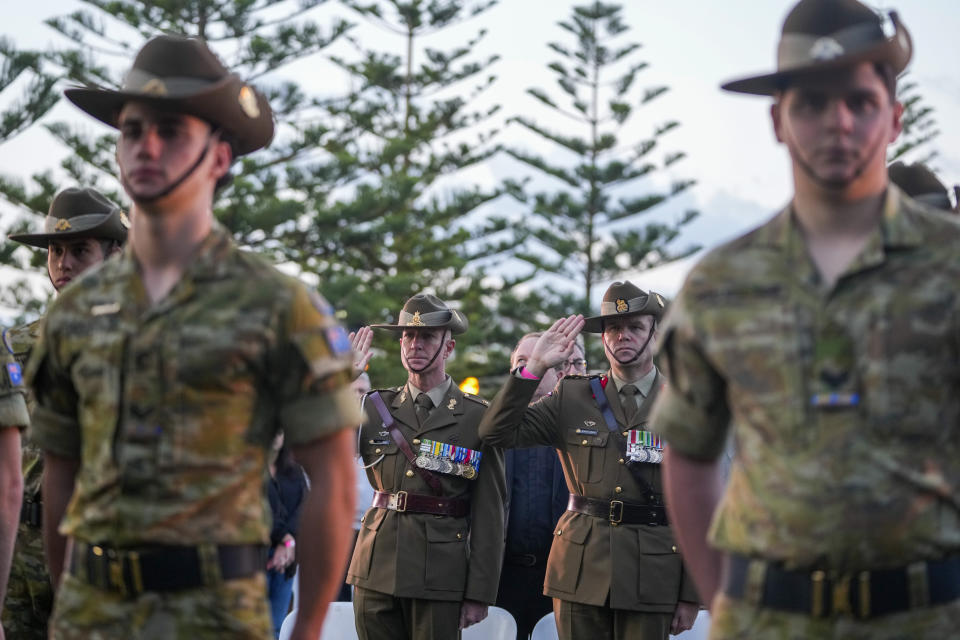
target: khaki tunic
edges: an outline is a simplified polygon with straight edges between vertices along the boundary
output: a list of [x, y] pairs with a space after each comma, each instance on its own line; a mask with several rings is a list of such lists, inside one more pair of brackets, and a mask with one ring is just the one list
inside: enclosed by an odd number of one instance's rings
[[[397, 597], [433, 600], [472, 600], [493, 605], [496, 600], [504, 543], [504, 514], [505, 486], [503, 452], [497, 448], [483, 445], [478, 434], [478, 426], [488, 403], [475, 396], [464, 394], [455, 384], [451, 384], [442, 403], [433, 408], [424, 426], [420, 428], [411, 395], [403, 387], [379, 391], [397, 426], [416, 454], [421, 438], [482, 451], [478, 475], [474, 480], [437, 472], [444, 497], [470, 499], [470, 516], [465, 518], [444, 517], [417, 513], [401, 513], [391, 510], [371, 507], [365, 514], [347, 576], [347, 583]], [[418, 473], [408, 476], [412, 466], [384, 428], [380, 417], [369, 398], [365, 399], [365, 418], [360, 430], [360, 452], [371, 484], [376, 490], [394, 493], [401, 491], [432, 496], [431, 490]]]
[[[673, 613], [679, 600], [697, 602], [696, 590], [684, 569], [669, 526], [612, 525], [606, 519], [568, 511], [558, 521], [547, 566], [544, 594], [564, 600], [597, 606], [608, 604], [609, 608], [651, 613]], [[554, 393], [527, 407], [539, 381], [510, 376], [480, 425], [480, 433], [487, 444], [508, 448], [548, 445], [556, 447], [571, 494], [608, 501], [613, 500], [642, 503], [646, 494], [623, 462], [626, 451], [609, 430], [591, 391], [590, 377], [570, 376], [562, 379]], [[628, 426], [616, 387], [608, 375], [603, 377], [605, 393], [620, 429], [646, 428], [650, 407], [664, 381], [658, 374], [650, 394], [642, 403], [637, 424]], [[662, 493], [659, 464], [642, 464], [642, 475], [656, 493]]]

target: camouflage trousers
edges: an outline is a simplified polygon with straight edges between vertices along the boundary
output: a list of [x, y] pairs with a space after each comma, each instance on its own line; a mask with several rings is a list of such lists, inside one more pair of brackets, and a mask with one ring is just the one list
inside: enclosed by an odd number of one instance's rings
[[167, 640], [186, 637], [192, 640], [222, 639], [235, 640], [267, 640], [273, 638], [267, 601], [265, 576], [261, 573], [251, 577], [226, 581], [215, 586], [166, 593], [148, 592], [129, 597], [91, 585], [70, 574], [66, 574], [57, 593], [51, 625], [51, 638], [55, 640]]
[[7, 637], [14, 639], [43, 640], [47, 639], [47, 626], [53, 603], [53, 592], [43, 553], [42, 532], [40, 528], [21, 523], [18, 531], [1, 620]]
[[943, 605], [916, 609], [865, 620], [848, 617], [816, 619], [806, 615], [759, 608], [741, 600], [734, 600], [720, 593], [714, 601], [711, 613], [710, 640], [806, 640], [812, 638], [823, 640], [937, 640], [956, 637], [960, 626], [960, 600]]

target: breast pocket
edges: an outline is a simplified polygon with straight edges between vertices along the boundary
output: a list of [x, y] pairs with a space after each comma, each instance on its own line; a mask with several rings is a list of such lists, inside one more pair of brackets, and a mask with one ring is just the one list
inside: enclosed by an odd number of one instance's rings
[[395, 489], [394, 479], [401, 455], [399, 448], [389, 437], [383, 438], [362, 438], [360, 446], [360, 453], [364, 466], [368, 468], [378, 480], [378, 486], [384, 490], [391, 491]]
[[82, 453], [83, 459], [91, 462], [86, 468], [103, 469], [113, 466], [113, 448], [123, 394], [122, 384], [124, 357], [127, 340], [122, 332], [91, 334], [91, 338], [73, 365], [71, 375], [78, 397], [78, 417], [83, 426]]
[[609, 431], [603, 431], [593, 435], [577, 433], [577, 429], [568, 429], [566, 435], [566, 442], [567, 452], [575, 468], [576, 479], [582, 483], [595, 483], [602, 481], [606, 450], [606, 446], [610, 435]]

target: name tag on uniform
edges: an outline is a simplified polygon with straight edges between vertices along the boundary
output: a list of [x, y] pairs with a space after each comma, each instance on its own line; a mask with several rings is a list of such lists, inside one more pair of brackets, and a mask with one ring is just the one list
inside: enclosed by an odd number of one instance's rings
[[630, 461], [643, 462], [657, 464], [661, 463], [663, 458], [662, 449], [662, 441], [659, 435], [653, 432], [633, 429], [627, 432], [626, 456]]
[[420, 445], [419, 454], [415, 462], [418, 467], [447, 474], [459, 476], [469, 480], [475, 479], [478, 473], [482, 452], [465, 447], [423, 439]]

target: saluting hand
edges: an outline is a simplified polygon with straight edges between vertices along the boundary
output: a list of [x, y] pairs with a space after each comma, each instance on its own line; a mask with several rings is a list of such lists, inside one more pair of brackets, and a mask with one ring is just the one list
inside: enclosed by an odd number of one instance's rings
[[584, 325], [584, 319], [582, 315], [578, 314], [559, 319], [546, 331], [538, 338], [526, 367], [529, 372], [541, 378], [548, 369], [555, 367], [569, 358], [573, 351], [576, 337], [581, 331]]
[[351, 343], [354, 354], [354, 377], [358, 376], [364, 371], [372, 356], [371, 346], [373, 337], [373, 331], [369, 326], [363, 326], [355, 332], [351, 332], [348, 337]]

